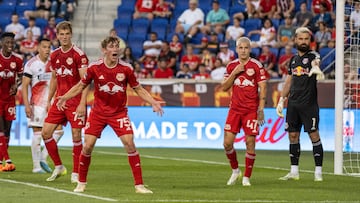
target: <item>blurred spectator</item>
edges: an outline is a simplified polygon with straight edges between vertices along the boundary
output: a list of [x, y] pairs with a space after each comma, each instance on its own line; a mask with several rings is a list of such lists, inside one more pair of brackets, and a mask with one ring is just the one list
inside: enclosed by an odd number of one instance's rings
[[206, 17], [206, 23], [201, 29], [202, 33], [207, 34], [211, 33], [209, 32], [214, 32], [218, 34], [223, 33], [225, 30], [230, 21], [228, 13], [224, 9], [220, 8], [220, 5], [218, 0], [213, 0], [212, 3], [212, 10], [209, 11]]
[[153, 75], [152, 74], [155, 69], [157, 65], [157, 58], [154, 56], [149, 55], [145, 55], [143, 56], [139, 59], [140, 64], [141, 62], [142, 64], [142, 65], [145, 70], [147, 74], [147, 78], [152, 78]]
[[226, 72], [226, 68], [222, 62], [223, 61], [219, 58], [217, 58], [214, 63], [214, 67], [210, 74], [211, 75], [211, 79], [216, 80], [222, 80], [224, 79], [224, 75]]
[[174, 74], [172, 69], [168, 66], [167, 59], [164, 57], [160, 57], [158, 61], [158, 65], [157, 69], [155, 69], [153, 74], [153, 78], [173, 78]]
[[133, 56], [131, 47], [127, 47], [124, 49], [124, 53], [122, 58], [120, 59], [130, 64], [134, 65], [134, 64], [136, 60], [137, 59]]
[[186, 79], [190, 79], [192, 78], [192, 74], [190, 70], [189, 64], [182, 64], [184, 65], [180, 67], [182, 68], [177, 72], [176, 77], [177, 78], [182, 79], [180, 78]]
[[200, 50], [200, 52], [204, 49], [208, 47], [208, 38], [205, 36], [203, 36], [201, 40], [200, 44], [194, 44], [193, 47], [194, 48], [198, 50]]
[[31, 17], [28, 21], [28, 27], [24, 30], [24, 34], [22, 35], [26, 36], [27, 31], [30, 30], [32, 31], [33, 39], [35, 41], [37, 41], [41, 35], [41, 30], [37, 25], [36, 27], [36, 23], [35, 18], [33, 18]]
[[177, 71], [176, 62], [177, 62], [177, 58], [176, 54], [172, 51], [170, 49], [169, 43], [167, 41], [163, 41], [162, 43], [160, 55], [159, 54], [160, 58], [165, 58], [167, 63], [167, 67], [169, 67], [175, 75]]
[[[245, 0], [246, 8], [246, 13], [247, 13], [249, 18], [259, 18], [260, 16], [258, 12], [259, 12], [260, 2], [262, 0]], [[238, 17], [237, 15], [236, 17]]]
[[24, 17], [28, 19], [33, 18], [43, 18], [47, 20], [49, 19], [50, 10], [51, 6], [51, 0], [36, 0], [35, 3], [35, 10], [28, 10], [24, 11]]
[[279, 57], [278, 64], [278, 71], [280, 76], [281, 76], [284, 80], [287, 74], [288, 76], [288, 68], [290, 64], [289, 65], [290, 60], [294, 55], [292, 51], [293, 47], [294, 46], [288, 45], [286, 45], [285, 48], [285, 52]]
[[326, 26], [324, 22], [319, 22], [319, 29], [315, 34], [315, 41], [317, 45], [317, 50], [318, 50], [324, 47], [328, 47], [327, 46], [328, 41], [331, 39], [331, 33], [328, 31]]
[[276, 11], [274, 15], [274, 18], [281, 19], [283, 19], [287, 17], [293, 17], [294, 15], [295, 8], [295, 4], [294, 0], [277, 0], [277, 6]]
[[5, 32], [11, 32], [15, 34], [15, 38], [14, 38], [17, 42], [17, 43], [21, 41], [24, 37], [23, 34], [25, 29], [23, 25], [19, 23], [19, 18], [18, 14], [14, 13], [11, 16], [11, 23], [6, 26], [5, 28]]
[[177, 61], [182, 51], [182, 43], [181, 43], [178, 35], [176, 34], [175, 33], [172, 37], [172, 41], [169, 44], [171, 52], [172, 50], [175, 54], [176, 52], [177, 57]]
[[121, 55], [120, 59], [123, 56], [124, 52], [124, 50], [126, 47], [127, 46], [125, 41], [120, 37], [119, 37], [115, 28], [111, 28], [109, 32], [109, 36], [116, 37], [119, 39], [120, 57]]
[[53, 16], [60, 18], [63, 18], [67, 20], [71, 19], [73, 14], [74, 8], [74, 1], [72, 0], [53, 0], [51, 6], [50, 15]]
[[328, 41], [327, 46], [329, 48], [335, 48], [335, 38], [332, 38]]
[[360, 25], [360, 2], [355, 2], [354, 9], [350, 14], [350, 22], [349, 24], [352, 37], [353, 41], [352, 44], [359, 44], [360, 32], [359, 33]]
[[140, 62], [138, 61], [134, 61], [133, 68], [134, 66], [134, 72], [135, 76], [139, 79], [149, 78], [150, 76], [150, 74], [143, 68], [142, 67]]
[[309, 24], [312, 22], [313, 14], [312, 12], [307, 10], [307, 6], [306, 2], [304, 2], [300, 4], [300, 9], [295, 15], [295, 19], [294, 17], [293, 24], [297, 27], [309, 27]]
[[264, 19], [269, 18], [269, 19], [273, 18], [276, 11], [277, 0], [260, 0], [260, 3], [258, 11], [260, 18]]
[[158, 0], [137, 0], [135, 6], [135, 10], [133, 15], [133, 19], [144, 18], [148, 18], [146, 19], [151, 20], [155, 17], [154, 16], [153, 12], [155, 9], [156, 4], [157, 6]]
[[209, 72], [210, 71], [213, 69], [213, 62], [215, 61], [215, 57], [210, 53], [210, 51], [206, 48], [202, 50], [200, 57], [201, 61], [200, 59], [200, 64], [203, 64], [206, 68]]
[[325, 7], [327, 12], [333, 12], [333, 4], [331, 0], [312, 0], [311, 9], [311, 11], [315, 14], [319, 14], [321, 11], [321, 6], [322, 4], [326, 5]]
[[357, 71], [353, 68], [351, 68], [350, 62], [347, 60], [345, 60], [344, 63], [344, 81], [355, 80], [357, 80], [357, 75], [358, 77]]
[[189, 42], [192, 37], [200, 30], [204, 23], [203, 21], [204, 19], [204, 15], [203, 11], [199, 8], [198, 7], [198, 1], [196, 0], [189, 0], [189, 8], [187, 9], [179, 16], [175, 30], [176, 33], [182, 33], [186, 36], [184, 40], [185, 44]]
[[150, 35], [149, 40], [145, 40], [143, 44], [144, 55], [149, 56], [153, 56], [158, 57], [160, 53], [162, 45], [162, 41], [157, 39], [157, 33], [155, 32], [151, 32]]
[[196, 80], [208, 79], [210, 78], [210, 74], [208, 73], [206, 65], [202, 63], [200, 63], [198, 67], [198, 72], [197, 72], [194, 74], [193, 74], [192, 78]]
[[207, 46], [206, 48], [214, 55], [216, 56], [219, 51], [219, 44], [220, 42], [218, 38], [218, 34], [214, 32], [213, 32], [211, 33], [210, 34], [210, 35]]
[[48, 23], [45, 27], [43, 31], [43, 37], [46, 38], [47, 38], [52, 41], [55, 40], [57, 40], [56, 33], [56, 21], [54, 16], [51, 16], [50, 18], [49, 16]]
[[36, 40], [34, 40], [32, 32], [30, 28], [26, 33], [26, 38], [21, 41], [20, 47], [20, 51], [24, 56], [24, 61], [26, 61], [30, 59], [31, 58], [36, 55], [37, 51], [38, 41]]
[[261, 53], [258, 59], [262, 64], [264, 68], [267, 72], [266, 75], [268, 79], [273, 78], [278, 78], [279, 76], [279, 75], [276, 69], [276, 56], [270, 51], [270, 47], [268, 45], [264, 45], [263, 44]]
[[170, 18], [172, 15], [172, 11], [175, 7], [175, 5], [174, 4], [170, 2], [166, 2], [163, 0], [158, 0], [158, 2], [155, 7], [155, 11], [154, 9], [153, 13], [155, 17], [166, 18]]
[[220, 58], [224, 66], [225, 64], [225, 67], [228, 63], [236, 58], [235, 53], [233, 50], [229, 49], [228, 45], [225, 41], [224, 43], [221, 43], [219, 47], [220, 47], [220, 51], [217, 55], [217, 58]]
[[254, 34], [260, 34], [260, 39], [257, 41], [252, 41], [251, 43], [251, 47], [260, 47], [264, 45], [275, 46], [276, 46], [276, 30], [271, 20], [269, 19], [265, 19], [262, 27], [261, 30], [253, 30], [248, 33], [248, 37], [249, 37]]
[[235, 48], [236, 40], [240, 37], [242, 37], [245, 33], [245, 29], [240, 26], [241, 19], [236, 17], [234, 17], [233, 20], [233, 25], [229, 25], [226, 30], [225, 38], [228, 43], [230, 47], [230, 48], [234, 49]]
[[296, 27], [292, 25], [292, 20], [290, 16], [289, 16], [285, 18], [285, 24], [279, 26], [277, 33], [277, 37], [278, 47], [284, 47], [288, 44], [290, 43], [292, 46], [293, 42], [293, 38], [295, 33]]
[[199, 62], [200, 64], [200, 57], [193, 53], [193, 47], [191, 45], [187, 45], [186, 48], [186, 52], [184, 56], [182, 56], [180, 63], [180, 70], [183, 70], [183, 67], [186, 63], [189, 66], [190, 72], [196, 72], [198, 67]]
[[327, 4], [325, 3], [321, 3], [320, 6], [320, 10], [319, 14], [315, 15], [312, 20], [312, 28], [311, 28], [314, 33], [318, 30], [319, 30], [319, 22], [324, 22], [327, 26], [327, 27], [331, 28], [333, 27], [333, 23], [332, 18], [329, 12], [327, 12], [327, 7], [326, 9]]

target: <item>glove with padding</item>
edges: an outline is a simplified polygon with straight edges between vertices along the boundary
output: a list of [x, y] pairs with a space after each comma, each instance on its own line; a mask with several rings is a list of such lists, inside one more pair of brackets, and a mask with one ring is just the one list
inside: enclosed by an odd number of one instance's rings
[[324, 74], [320, 69], [319, 65], [320, 63], [320, 59], [314, 59], [311, 63], [312, 68], [311, 69], [308, 75], [310, 77], [314, 74], [316, 74], [316, 80], [324, 80], [325, 78]]
[[284, 116], [282, 112], [284, 107], [284, 103], [286, 99], [286, 97], [280, 97], [280, 98], [277, 105], [276, 112], [279, 117], [283, 118]]

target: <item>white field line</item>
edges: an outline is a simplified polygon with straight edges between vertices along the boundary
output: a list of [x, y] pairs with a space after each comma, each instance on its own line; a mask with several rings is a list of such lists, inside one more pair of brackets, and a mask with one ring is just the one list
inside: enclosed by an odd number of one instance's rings
[[59, 193], [63, 193], [73, 195], [80, 196], [88, 198], [100, 200], [105, 201], [115, 202], [119, 200], [103, 197], [97, 196], [80, 193], [77, 193], [61, 189], [54, 188], [52, 187], [44, 186], [36, 184], [24, 182], [7, 179], [4, 179], [0, 178], [0, 181], [14, 184], [19, 184], [32, 187], [37, 188], [54, 191]]

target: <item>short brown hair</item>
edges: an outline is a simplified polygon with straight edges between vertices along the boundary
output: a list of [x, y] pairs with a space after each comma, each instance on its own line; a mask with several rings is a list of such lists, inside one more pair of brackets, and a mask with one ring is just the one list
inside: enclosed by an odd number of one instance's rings
[[60, 30], [70, 30], [70, 33], [72, 33], [72, 27], [71, 22], [67, 21], [63, 21], [59, 23], [58, 23], [56, 27], [57, 34]]
[[119, 38], [117, 37], [107, 36], [109, 37], [106, 37], [103, 41], [102, 39], [101, 46], [101, 47], [105, 49], [106, 48], [108, 44], [113, 43], [119, 44], [120, 42]]

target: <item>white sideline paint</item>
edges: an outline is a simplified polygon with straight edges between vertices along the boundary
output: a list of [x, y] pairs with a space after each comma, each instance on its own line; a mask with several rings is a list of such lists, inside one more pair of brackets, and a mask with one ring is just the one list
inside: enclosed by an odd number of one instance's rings
[[84, 194], [82, 193], [77, 193], [61, 189], [54, 188], [52, 187], [44, 186], [36, 184], [24, 182], [7, 179], [4, 179], [0, 178], [0, 181], [9, 183], [18, 184], [24, 185], [36, 188], [44, 189], [53, 191], [61, 193], [65, 193], [67, 194], [79, 196], [86, 197], [88, 198], [101, 200], [106, 201], [115, 202], [119, 200], [103, 197], [97, 196]]

